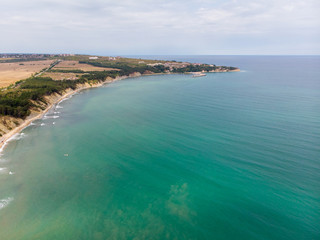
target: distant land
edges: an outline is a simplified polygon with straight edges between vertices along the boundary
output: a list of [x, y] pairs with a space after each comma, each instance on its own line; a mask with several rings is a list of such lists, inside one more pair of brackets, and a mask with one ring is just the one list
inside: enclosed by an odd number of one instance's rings
[[234, 67], [222, 66], [218, 66], [211, 64], [156, 60], [139, 59], [119, 57], [83, 55], [71, 54], [34, 54], [4, 53], [0, 55], [0, 147], [11, 137], [30, 124], [34, 120], [39, 118], [55, 104], [64, 98], [76, 92], [86, 88], [97, 87], [103, 84], [130, 77], [135, 77], [143, 75], [160, 74], [195, 74], [195, 76], [201, 76], [205, 73], [230, 72], [238, 71], [241, 69]]

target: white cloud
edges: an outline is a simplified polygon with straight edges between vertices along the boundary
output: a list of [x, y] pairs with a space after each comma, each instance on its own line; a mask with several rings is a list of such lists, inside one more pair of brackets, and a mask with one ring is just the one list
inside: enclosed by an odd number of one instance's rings
[[[222, 49], [234, 49], [236, 53], [245, 52], [248, 44], [241, 45], [241, 39], [246, 38], [255, 48], [256, 53], [262, 53], [267, 46], [273, 46], [281, 51], [285, 51], [285, 44], [292, 38], [298, 39], [297, 47], [304, 46], [306, 53], [320, 53], [320, 47], [318, 43], [320, 38], [320, 20], [318, 16], [320, 9], [319, 1], [311, 0], [250, 0], [231, 0], [227, 1], [217, 0], [189, 0], [185, 1], [177, 0], [168, 1], [132, 0], [111, 1], [107, 0], [47, 0], [43, 1], [37, 0], [24, 1], [20, 0], [13, 0], [1, 3], [2, 16], [0, 20], [0, 32], [12, 37], [22, 36], [30, 42], [19, 43], [17, 39], [13, 40], [9, 37], [1, 38], [0, 51], [14, 51], [14, 48], [22, 52], [25, 46], [35, 51], [52, 51], [50, 46], [46, 45], [50, 37], [50, 44], [55, 43], [55, 49], [69, 49], [82, 52], [100, 49], [105, 52], [118, 51], [123, 54], [125, 49], [131, 53], [153, 53], [154, 49], [158, 49], [156, 53], [180, 53], [182, 48], [187, 48], [188, 53], [202, 53], [207, 50], [212, 53]], [[70, 41], [66, 39], [77, 40], [78, 44], [68, 45]]]

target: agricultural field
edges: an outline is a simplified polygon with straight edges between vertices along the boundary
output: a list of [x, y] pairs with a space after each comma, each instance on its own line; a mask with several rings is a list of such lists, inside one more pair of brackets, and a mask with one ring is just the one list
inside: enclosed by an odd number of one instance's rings
[[122, 77], [145, 74], [168, 73], [179, 73], [202, 72], [218, 71], [223, 72], [240, 70], [233, 67], [219, 66], [204, 64], [197, 64], [168, 61], [154, 61], [139, 59], [135, 59], [116, 57], [95, 57], [79, 55], [69, 56], [62, 56], [56, 55], [47, 57], [47, 59], [35, 60], [30, 58], [43, 57], [42, 55], [30, 55], [24, 54], [24, 60], [14, 59], [8, 61], [0, 62], [0, 87], [2, 87], [0, 94], [0, 115], [25, 119], [35, 107], [41, 109], [42, 104], [46, 102], [45, 97], [54, 94], [61, 94], [67, 89], [76, 90], [81, 84], [93, 84], [102, 83], [111, 78]]
[[47, 72], [43, 74], [42, 77], [49, 77], [53, 80], [57, 81], [58, 80], [74, 80], [78, 79], [84, 74], [80, 73], [75, 73], [69, 72], [71, 73], [55, 72]]
[[53, 70], [81, 70], [86, 72], [91, 71], [105, 71], [118, 70], [120, 69], [112, 68], [98, 67], [87, 64], [83, 64], [78, 62], [79, 61], [62, 61], [53, 68]]
[[55, 61], [53, 60], [45, 60], [41, 61], [24, 61], [18, 62], [4, 63], [0, 63], [0, 88], [6, 87], [20, 80], [25, 79], [29, 77], [45, 68], [47, 68]]

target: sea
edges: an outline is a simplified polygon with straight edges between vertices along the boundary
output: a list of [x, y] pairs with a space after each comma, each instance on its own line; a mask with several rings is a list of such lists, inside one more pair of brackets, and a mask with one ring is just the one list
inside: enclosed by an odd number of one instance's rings
[[194, 78], [190, 75], [181, 74], [145, 76], [118, 81], [99, 88], [85, 90], [57, 104], [41, 119], [35, 121], [9, 141], [0, 156], [0, 240], [63, 240], [148, 239], [267, 240], [320, 240], [320, 56], [134, 56], [142, 58], [183, 61], [240, 67], [241, 72], [219, 73], [209, 73], [204, 77]]

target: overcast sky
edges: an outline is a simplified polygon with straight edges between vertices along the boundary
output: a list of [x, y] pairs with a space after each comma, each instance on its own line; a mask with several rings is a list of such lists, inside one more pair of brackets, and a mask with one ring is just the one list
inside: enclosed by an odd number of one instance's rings
[[320, 0], [314, 0], [112, 0], [0, 0], [1, 17], [0, 22], [0, 52], [84, 53], [106, 55], [151, 54], [171, 54], [307, 54], [320, 54]]

